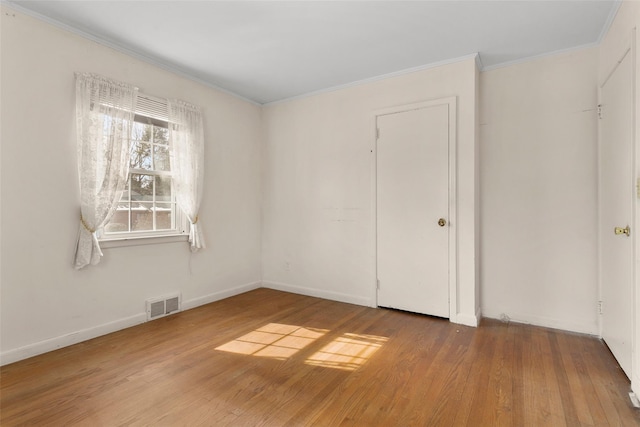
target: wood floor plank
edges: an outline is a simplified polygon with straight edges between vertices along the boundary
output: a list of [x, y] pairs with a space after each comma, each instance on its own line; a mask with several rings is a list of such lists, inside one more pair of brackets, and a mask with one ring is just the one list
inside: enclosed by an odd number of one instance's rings
[[428, 424], [437, 425], [450, 421], [450, 408], [455, 406], [455, 398], [461, 379], [466, 378], [465, 355], [467, 348], [462, 345], [463, 339], [454, 328], [448, 328], [449, 334], [444, 342], [440, 347], [436, 356], [424, 376], [430, 379], [417, 388], [418, 400], [412, 397], [408, 412], [400, 419], [406, 421], [408, 425], [420, 425], [425, 419]]
[[539, 334], [535, 334], [536, 346], [539, 352], [537, 355], [540, 359], [544, 375], [544, 382], [543, 391], [547, 396], [549, 404], [549, 416], [550, 424], [560, 427], [568, 425], [568, 411], [565, 407], [565, 400], [563, 400], [563, 393], [558, 382], [556, 366], [557, 361], [554, 357], [551, 340], [555, 337], [555, 333], [549, 331], [541, 330]]
[[524, 325], [485, 319], [477, 329], [453, 324], [446, 320], [399, 311], [369, 308], [265, 289], [259, 289], [0, 368], [0, 425], [5, 426], [265, 426], [555, 426], [640, 426], [640, 413], [631, 406], [627, 394], [631, 385], [602, 341], [593, 337]]
[[584, 391], [585, 400], [594, 426], [601, 426], [607, 424], [607, 418], [595, 389], [594, 380], [591, 376], [584, 355], [592, 352], [596, 349], [590, 345], [596, 342], [586, 342], [580, 339], [580, 337], [571, 335], [564, 335], [567, 337], [568, 345], [577, 350], [572, 353], [573, 362], [580, 379], [581, 387]]
[[586, 364], [589, 378], [591, 378], [594, 386], [594, 392], [599, 401], [605, 417], [601, 425], [623, 425], [614, 401], [620, 399], [620, 397], [612, 397], [609, 393], [609, 385], [611, 381], [611, 376], [603, 373], [608, 371], [608, 367], [612, 361], [607, 348], [600, 340], [596, 342], [588, 342], [584, 343], [587, 352], [594, 354], [601, 354], [605, 356], [604, 358], [596, 357], [594, 361]]
[[[434, 359], [425, 355], [435, 352], [435, 346], [423, 347], [415, 344], [428, 342], [441, 344], [449, 335], [450, 331], [443, 322], [439, 328], [425, 328], [414, 336], [414, 338], [407, 339], [398, 333], [393, 335], [395, 339], [389, 343], [392, 348], [376, 357], [385, 359], [378, 359], [375, 365], [365, 367], [366, 371], [363, 375], [375, 374], [376, 383], [368, 388], [367, 398], [370, 403], [367, 407], [363, 408], [361, 413], [353, 412], [350, 417], [363, 425], [373, 425], [379, 423], [392, 425], [398, 415], [409, 412], [413, 390], [408, 387], [414, 377], [418, 377], [429, 368]], [[385, 367], [398, 365], [398, 369], [390, 370]], [[432, 340], [422, 338], [423, 334], [428, 334]], [[417, 329], [411, 326], [407, 331]], [[400, 365], [397, 361], [407, 361]]]
[[507, 338], [505, 329], [498, 325], [492, 326], [488, 325], [485, 331], [488, 335], [485, 346], [478, 357], [485, 358], [486, 373], [482, 373], [484, 377], [479, 383], [485, 386], [479, 390], [478, 397], [485, 396], [482, 400], [478, 399], [477, 402], [482, 402], [477, 412], [482, 413], [482, 419], [494, 426], [513, 426], [511, 418], [511, 396], [512, 396], [510, 371], [507, 359], [509, 355], [508, 347], [510, 343]]
[[585, 354], [581, 354], [575, 344], [571, 339], [572, 334], [565, 334], [558, 337], [562, 365], [566, 373], [569, 389], [566, 395], [571, 397], [575, 410], [576, 418], [568, 418], [568, 421], [585, 425], [594, 425], [589, 406], [587, 396], [587, 392], [583, 387], [581, 379], [581, 374], [575, 362]]

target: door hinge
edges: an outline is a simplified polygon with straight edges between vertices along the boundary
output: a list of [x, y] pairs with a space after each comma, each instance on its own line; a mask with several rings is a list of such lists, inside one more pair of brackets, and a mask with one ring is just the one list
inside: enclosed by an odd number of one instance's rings
[[598, 301], [598, 314], [602, 315], [603, 313], [603, 301]]
[[378, 128], [376, 128], [376, 140], [379, 139], [380, 135], [380, 129]]
[[601, 119], [603, 118], [603, 108], [602, 104], [598, 104], [597, 109], [598, 118]]
[[377, 279], [376, 284], [377, 289], [379, 290], [380, 288], [380, 281], [381, 280]]

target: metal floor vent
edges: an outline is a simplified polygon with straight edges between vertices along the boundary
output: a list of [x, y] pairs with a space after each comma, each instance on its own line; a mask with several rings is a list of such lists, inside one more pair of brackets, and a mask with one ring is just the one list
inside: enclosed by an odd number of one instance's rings
[[146, 303], [147, 320], [151, 320], [166, 316], [173, 313], [180, 311], [181, 307], [181, 299], [179, 293], [174, 295], [166, 296], [147, 300]]

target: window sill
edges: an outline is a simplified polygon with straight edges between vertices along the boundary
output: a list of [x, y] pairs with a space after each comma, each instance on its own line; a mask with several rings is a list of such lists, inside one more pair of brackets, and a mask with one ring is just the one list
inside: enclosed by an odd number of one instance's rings
[[100, 239], [100, 247], [103, 249], [122, 247], [145, 245], [151, 245], [169, 243], [187, 242], [189, 236], [185, 234], [179, 235], [152, 236], [136, 237], [131, 237], [112, 239]]

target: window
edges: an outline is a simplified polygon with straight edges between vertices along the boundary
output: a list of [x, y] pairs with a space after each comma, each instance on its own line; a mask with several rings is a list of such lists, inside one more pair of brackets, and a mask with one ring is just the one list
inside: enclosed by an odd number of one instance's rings
[[99, 234], [100, 240], [115, 240], [132, 238], [188, 234], [188, 222], [176, 203], [175, 187], [172, 178], [166, 101], [139, 94], [129, 145], [129, 170], [126, 187], [119, 201], [115, 212]]
[[[178, 237], [188, 241], [191, 252], [196, 252], [206, 247], [199, 214], [202, 199], [204, 160], [204, 124], [201, 110], [198, 106], [179, 100], [164, 100], [141, 95], [137, 87], [92, 73], [76, 73], [76, 122], [80, 204], [79, 229], [73, 265], [75, 269], [98, 264], [102, 256], [101, 241], [119, 242], [141, 237], [162, 237], [173, 242]], [[146, 239], [145, 243], [155, 243], [161, 240]]]

